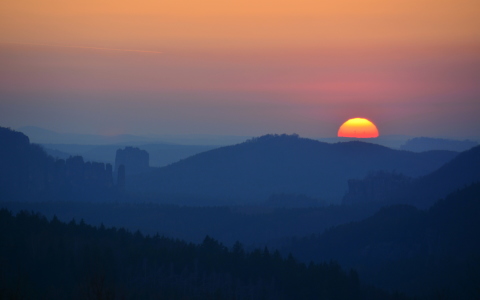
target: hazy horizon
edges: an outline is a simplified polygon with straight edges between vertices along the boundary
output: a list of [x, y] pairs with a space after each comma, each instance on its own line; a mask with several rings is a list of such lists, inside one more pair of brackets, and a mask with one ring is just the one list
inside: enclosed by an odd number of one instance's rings
[[[320, 135], [303, 135], [296, 132], [265, 132], [254, 135], [244, 135], [229, 133], [227, 132], [222, 134], [208, 133], [158, 133], [159, 134], [151, 133], [149, 134], [140, 132], [138, 133], [128, 132], [117, 134], [101, 133], [97, 133], [94, 131], [70, 130], [56, 130], [51, 128], [29, 124], [28, 125], [16, 126], [16, 127], [1, 125], [3, 127], [9, 127], [14, 130], [19, 131], [26, 129], [34, 128], [42, 130], [49, 131], [60, 134], [90, 135], [97, 135], [110, 137], [124, 135], [128, 135], [145, 137], [168, 136], [185, 136], [189, 135], [194, 136], [231, 136], [254, 137], [269, 134], [297, 134], [303, 137], [316, 139], [317, 138], [339, 138], [336, 133], [336, 131], [330, 134]], [[443, 134], [434, 135], [388, 134], [382, 134], [377, 138], [399, 136], [412, 138], [417, 137], [444, 138], [447, 139], [462, 139], [463, 135], [441, 135]], [[466, 138], [480, 138], [480, 133], [478, 134], [474, 134], [470, 136], [466, 136]]]

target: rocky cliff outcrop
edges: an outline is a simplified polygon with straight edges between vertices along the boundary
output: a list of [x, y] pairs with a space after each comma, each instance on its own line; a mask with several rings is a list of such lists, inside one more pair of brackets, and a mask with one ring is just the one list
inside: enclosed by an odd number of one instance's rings
[[134, 147], [126, 147], [123, 149], [119, 149], [116, 151], [115, 166], [115, 171], [118, 175], [118, 170], [122, 164], [125, 168], [125, 173], [128, 177], [128, 175], [137, 174], [145, 172], [149, 170], [149, 154], [147, 151]]
[[56, 159], [47, 155], [41, 146], [30, 143], [28, 138], [23, 133], [0, 127], [0, 201], [23, 200], [31, 201], [38, 200], [46, 201], [59, 200], [83, 200], [90, 201], [97, 199], [104, 201], [114, 188], [112, 166], [108, 164], [93, 162], [85, 162], [81, 156], [76, 156], [65, 159]]

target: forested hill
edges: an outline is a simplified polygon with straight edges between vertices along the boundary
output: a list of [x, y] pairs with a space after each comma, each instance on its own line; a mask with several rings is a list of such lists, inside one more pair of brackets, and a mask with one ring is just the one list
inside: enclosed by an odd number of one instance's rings
[[66, 224], [54, 218], [50, 221], [41, 216], [22, 212], [15, 217], [3, 208], [0, 212], [0, 299], [276, 299], [407, 299], [398, 295], [394, 296], [374, 288], [361, 285], [355, 271], [345, 272], [335, 263], [310, 264], [306, 265], [298, 262], [291, 256], [283, 259], [278, 252], [269, 253], [268, 249], [245, 252], [239, 242], [229, 249], [207, 236], [201, 245], [196, 245], [157, 236], [144, 236], [139, 232], [133, 234], [121, 229], [88, 226], [83, 221]]
[[439, 201], [426, 212], [407, 205], [399, 205], [383, 208], [375, 215], [362, 221], [338, 226], [331, 229], [318, 236], [295, 241], [284, 251], [291, 252], [304, 261], [321, 261], [332, 259], [339, 261], [343, 267], [354, 267], [365, 280], [379, 284], [382, 288], [399, 290], [418, 295], [438, 293], [438, 299], [480, 299], [480, 239], [480, 183], [476, 183], [468, 187], [453, 193], [444, 199]]
[[419, 153], [395, 150], [381, 146], [357, 141], [332, 144], [325, 143], [292, 135], [266, 135], [237, 145], [224, 147], [201, 153], [137, 178], [131, 178], [127, 184], [128, 189], [149, 194], [163, 195], [170, 194], [222, 199], [227, 203], [238, 201], [263, 201], [274, 193], [303, 194], [330, 202], [340, 200], [347, 190], [347, 180], [351, 178], [361, 178], [372, 170], [394, 170], [413, 177], [424, 175], [438, 168], [455, 157], [458, 153], [445, 151], [434, 151]]

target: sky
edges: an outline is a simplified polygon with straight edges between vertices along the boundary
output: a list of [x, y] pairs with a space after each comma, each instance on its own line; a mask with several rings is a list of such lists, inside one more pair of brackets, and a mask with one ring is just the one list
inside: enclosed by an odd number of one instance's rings
[[477, 0], [325, 0], [266, 1], [128, 0], [0, 0], [0, 126], [12, 127], [37, 126], [59, 132], [113, 135], [120, 134], [207, 134], [256, 136], [268, 133], [295, 133], [308, 137], [332, 137], [346, 120], [357, 117], [367, 118], [376, 124], [381, 135], [402, 135], [467, 138], [480, 137], [480, 5]]

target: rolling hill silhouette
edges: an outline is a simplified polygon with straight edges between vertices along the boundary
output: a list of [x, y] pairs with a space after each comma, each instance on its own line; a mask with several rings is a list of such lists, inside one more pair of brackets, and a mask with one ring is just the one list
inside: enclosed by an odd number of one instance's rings
[[474, 141], [468, 140], [457, 140], [437, 138], [421, 137], [417, 137], [412, 139], [407, 140], [404, 144], [400, 146], [400, 149], [415, 152], [422, 152], [432, 150], [445, 150], [461, 152], [468, 150], [478, 145], [478, 143]]
[[344, 198], [344, 203], [376, 202], [388, 204], [400, 203], [413, 205], [420, 208], [427, 208], [434, 204], [437, 200], [444, 197], [458, 189], [475, 182], [480, 181], [480, 145], [459, 154], [453, 159], [433, 172], [415, 179], [406, 178], [403, 184], [399, 184], [395, 185], [395, 177], [405, 177], [400, 174], [385, 173], [379, 172], [375, 174], [370, 174], [363, 179], [350, 181], [350, 189]]
[[348, 178], [361, 178], [372, 170], [396, 171], [414, 177], [428, 174], [453, 158], [458, 153], [445, 151], [434, 151], [419, 153], [395, 150], [381, 146], [357, 141], [332, 144], [325, 143], [292, 135], [265, 135], [240, 144], [220, 148], [201, 153], [139, 177], [128, 179], [127, 189], [151, 195], [173, 195], [191, 197], [216, 199], [222, 203], [246, 203], [266, 200], [273, 193], [303, 194], [311, 197], [315, 197], [331, 203], [337, 202], [346, 193]]
[[441, 167], [437, 170], [427, 175], [414, 180], [411, 188], [405, 198], [411, 199], [411, 203], [419, 207], [429, 207], [437, 200], [444, 197], [458, 189], [475, 182], [480, 181], [480, 146], [477, 146], [461, 153], [452, 160]]

